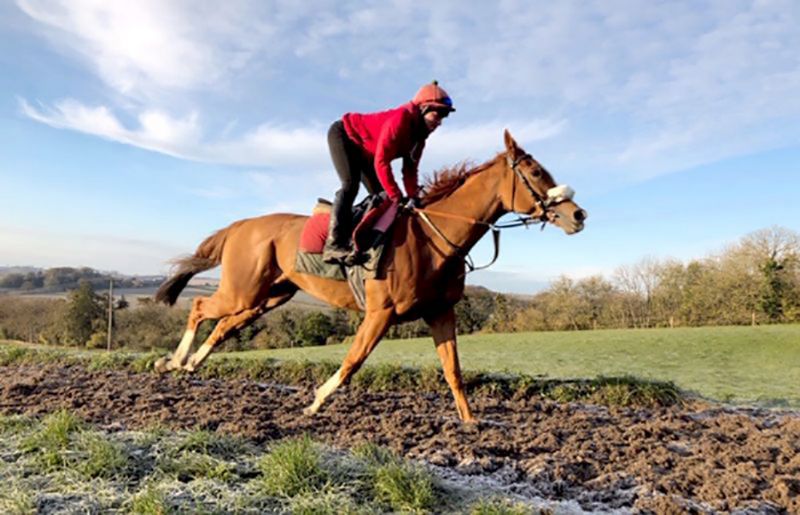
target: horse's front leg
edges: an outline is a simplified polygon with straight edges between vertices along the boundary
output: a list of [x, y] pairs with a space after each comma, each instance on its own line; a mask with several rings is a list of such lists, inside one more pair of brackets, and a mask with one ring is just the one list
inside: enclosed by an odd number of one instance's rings
[[342, 384], [350, 378], [361, 366], [394, 321], [394, 311], [392, 307], [375, 311], [368, 311], [356, 334], [353, 342], [340, 368], [320, 387], [316, 391], [314, 402], [303, 411], [307, 415], [315, 414], [328, 397]]
[[442, 364], [446, 381], [451, 389], [459, 416], [463, 422], [470, 423], [477, 422], [470, 409], [464, 388], [457, 350], [456, 337], [456, 325], [454, 309], [451, 307], [434, 316], [425, 317], [426, 322], [430, 325], [436, 348]]

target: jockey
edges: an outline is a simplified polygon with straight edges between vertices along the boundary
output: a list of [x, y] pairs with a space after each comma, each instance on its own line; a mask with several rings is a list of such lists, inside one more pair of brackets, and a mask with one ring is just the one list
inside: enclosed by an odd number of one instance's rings
[[436, 80], [421, 87], [412, 100], [393, 109], [369, 114], [348, 113], [331, 125], [328, 134], [328, 142], [333, 163], [341, 182], [341, 187], [336, 193], [331, 213], [329, 232], [323, 252], [323, 260], [330, 263], [347, 263], [352, 256], [351, 236], [352, 230], [352, 206], [359, 189], [359, 181], [364, 183], [370, 195], [385, 191], [391, 201], [398, 202], [404, 199], [391, 170], [391, 160], [398, 158], [403, 158], [402, 172], [404, 188], [409, 202], [416, 202], [419, 191], [418, 176], [418, 167], [426, 139], [454, 109], [449, 95], [438, 84]]

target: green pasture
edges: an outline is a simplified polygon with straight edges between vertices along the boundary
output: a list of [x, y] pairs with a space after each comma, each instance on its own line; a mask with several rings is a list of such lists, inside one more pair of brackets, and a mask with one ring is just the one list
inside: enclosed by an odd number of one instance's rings
[[[671, 381], [684, 390], [717, 401], [778, 407], [800, 407], [800, 324], [749, 327], [721, 327], [498, 334], [467, 335], [459, 338], [459, 353], [463, 369], [479, 371], [508, 371], [555, 379], [591, 379], [601, 376], [631, 375], [641, 379]], [[382, 341], [366, 362], [372, 365], [383, 363], [415, 367], [438, 364], [438, 360], [431, 338]], [[347, 344], [330, 346], [241, 352], [235, 355], [252, 359], [267, 358], [299, 360], [342, 360], [347, 350]]]

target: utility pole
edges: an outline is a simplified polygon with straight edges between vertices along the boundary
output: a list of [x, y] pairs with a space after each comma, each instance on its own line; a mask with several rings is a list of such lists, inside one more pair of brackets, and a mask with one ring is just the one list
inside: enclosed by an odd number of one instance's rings
[[113, 319], [113, 279], [114, 278], [110, 279], [109, 288], [108, 316], [107, 342], [107, 351], [111, 350], [112, 335]]

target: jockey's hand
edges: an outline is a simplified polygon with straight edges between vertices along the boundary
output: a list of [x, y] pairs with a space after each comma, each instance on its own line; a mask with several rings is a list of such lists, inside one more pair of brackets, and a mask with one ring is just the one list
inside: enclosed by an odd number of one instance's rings
[[418, 197], [402, 197], [399, 203], [401, 210], [413, 211], [414, 208], [419, 208], [421, 205], [420, 201]]

